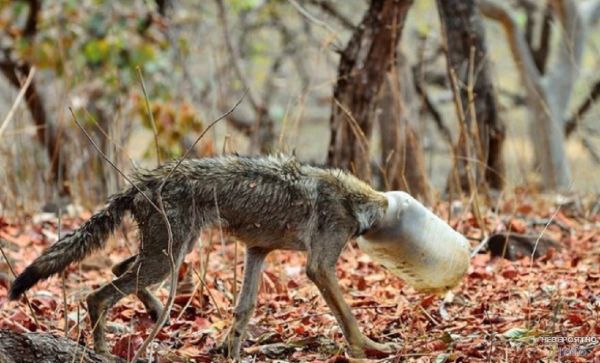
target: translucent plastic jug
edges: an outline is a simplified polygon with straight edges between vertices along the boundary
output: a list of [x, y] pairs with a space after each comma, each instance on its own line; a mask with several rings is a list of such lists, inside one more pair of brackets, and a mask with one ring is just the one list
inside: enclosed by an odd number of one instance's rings
[[425, 292], [443, 292], [457, 285], [467, 271], [469, 264], [469, 244], [465, 237], [460, 234], [407, 193], [396, 191], [384, 193], [388, 200], [388, 209], [383, 219], [373, 229], [357, 239], [359, 247], [376, 261], [384, 266], [393, 273], [403, 279], [417, 290]]

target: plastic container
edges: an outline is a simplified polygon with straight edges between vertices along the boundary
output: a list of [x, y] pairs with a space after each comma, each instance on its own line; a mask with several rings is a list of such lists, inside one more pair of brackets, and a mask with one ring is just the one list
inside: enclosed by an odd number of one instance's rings
[[384, 193], [388, 200], [388, 208], [383, 220], [372, 229], [358, 239], [359, 247], [366, 253], [393, 273], [403, 279], [417, 290], [425, 292], [436, 292], [441, 293], [454, 287], [461, 281], [469, 266], [469, 244], [465, 237], [460, 234], [407, 193], [398, 191]]

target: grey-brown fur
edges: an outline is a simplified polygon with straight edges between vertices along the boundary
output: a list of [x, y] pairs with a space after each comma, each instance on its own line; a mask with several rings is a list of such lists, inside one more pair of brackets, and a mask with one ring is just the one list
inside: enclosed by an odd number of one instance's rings
[[[174, 258], [178, 266], [192, 248], [202, 228], [219, 224], [246, 244], [245, 272], [239, 302], [235, 309], [234, 322], [223, 345], [225, 352], [238, 359], [241, 341], [254, 308], [263, 260], [269, 252], [276, 249], [307, 251], [307, 275], [317, 286], [339, 323], [349, 345], [351, 356], [364, 356], [368, 350], [389, 351], [391, 346], [375, 343], [363, 335], [343, 298], [335, 273], [335, 265], [343, 247], [349, 239], [365, 232], [384, 215], [387, 204], [386, 198], [356, 178], [339, 170], [323, 169], [299, 163], [291, 156], [254, 157], [225, 156], [194, 160], [184, 160], [167, 181], [162, 191], [162, 197], [173, 235]], [[86, 299], [94, 333], [95, 351], [108, 352], [103, 334], [106, 312], [125, 295], [136, 293], [153, 317], [159, 316], [162, 306], [145, 287], [161, 282], [170, 273], [167, 253], [168, 236], [163, 218], [135, 188], [131, 187], [111, 198], [106, 208], [84, 223], [80, 229], [51, 246], [18, 277], [11, 289], [11, 298], [15, 299], [39, 280], [61, 271], [71, 262], [80, 260], [92, 251], [101, 247], [108, 234], [118, 225], [125, 211], [130, 210], [138, 224], [141, 240], [139, 253], [117, 265], [113, 271], [118, 278], [93, 293]], [[170, 162], [152, 171], [138, 171], [133, 177], [136, 186], [156, 202], [158, 187], [176, 163]]]

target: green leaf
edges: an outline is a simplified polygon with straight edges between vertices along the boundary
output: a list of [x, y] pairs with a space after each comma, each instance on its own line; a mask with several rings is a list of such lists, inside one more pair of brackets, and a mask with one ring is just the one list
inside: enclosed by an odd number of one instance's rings
[[231, 7], [234, 12], [245, 11], [251, 10], [259, 6], [263, 3], [263, 0], [230, 0], [228, 1], [231, 6]]
[[530, 329], [515, 327], [517, 328], [512, 328], [502, 334], [506, 338], [513, 341], [528, 341], [540, 335], [540, 331], [535, 329], [532, 330]]
[[84, 53], [87, 61], [93, 64], [97, 64], [102, 62], [108, 59], [110, 52], [110, 47], [107, 41], [103, 39], [97, 40], [92, 40], [85, 44], [84, 49]]
[[528, 331], [528, 329], [522, 328], [513, 328], [503, 333], [503, 336], [509, 339], [519, 339], [525, 336]]
[[442, 363], [447, 362], [450, 356], [448, 353], [441, 353], [436, 357], [434, 362], [437, 363]]

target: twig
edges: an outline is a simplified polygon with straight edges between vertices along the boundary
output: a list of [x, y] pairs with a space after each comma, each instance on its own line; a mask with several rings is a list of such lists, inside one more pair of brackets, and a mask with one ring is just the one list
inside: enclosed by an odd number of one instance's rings
[[429, 96], [423, 84], [419, 78], [418, 71], [415, 69], [413, 69], [413, 79], [416, 91], [421, 97], [426, 109], [429, 113], [433, 119], [438, 129], [451, 148], [453, 147], [453, 144], [451, 132], [449, 128], [445, 123], [439, 111]]
[[237, 293], [238, 295], [237, 286], [237, 275], [238, 253], [238, 245], [239, 243], [237, 239], [234, 242], [234, 250], [233, 271], [233, 285], [232, 289], [233, 303], [234, 307], [237, 303], [238, 298]]
[[32, 81], [36, 71], [36, 67], [31, 67], [31, 68], [25, 82], [21, 88], [11, 108], [5, 118], [0, 128], [0, 138], [12, 119], [13, 116], [17, 108], [23, 99], [28, 88]]
[[[529, 272], [531, 277], [531, 272], [533, 268], [534, 258], [535, 253], [537, 249], [539, 242], [543, 236], [546, 232], [548, 228], [561, 210], [561, 205], [559, 204], [547, 223], [539, 234], [535, 242], [530, 258]], [[527, 290], [529, 298], [527, 299], [529, 308], [531, 306], [533, 294], [531, 290], [531, 279], [529, 279], [528, 284]], [[529, 315], [526, 323], [529, 325]]]
[[180, 165], [184, 159], [186, 159], [190, 152], [205, 134], [209, 130], [217, 123], [228, 116], [235, 111], [235, 110], [241, 103], [244, 99], [248, 93], [248, 89], [246, 89], [240, 99], [235, 103], [233, 107], [209, 124], [190, 146], [179, 160], [176, 165], [172, 168], [168, 174], [163, 180], [160, 188], [161, 190], [167, 180]]
[[160, 207], [160, 212], [166, 225], [169, 238], [167, 252], [169, 259], [171, 274], [169, 296], [162, 312], [158, 320], [155, 324], [152, 330], [134, 356], [131, 362], [137, 362], [140, 357], [146, 350], [148, 346], [154, 339], [166, 322], [175, 299], [178, 279], [177, 266], [180, 262], [182, 252], [180, 250], [176, 262], [173, 255], [173, 237], [170, 223], [167, 216], [162, 197], [162, 191], [168, 180], [195, 146], [206, 133], [210, 129], [218, 122], [234, 111], [244, 98], [246, 94], [246, 91], [242, 96], [230, 110], [220, 116], [215, 121], [211, 122], [188, 148], [182, 157], [163, 179], [157, 191], [157, 200]]
[[368, 149], [369, 145], [369, 141], [366, 135], [352, 114], [352, 112], [340, 102], [335, 98], [334, 99], [335, 104], [343, 111], [346, 116], [349, 125], [351, 130], [359, 141], [359, 145], [364, 154], [368, 157], [369, 153]]
[[483, 238], [480, 244], [479, 244], [471, 251], [470, 256], [472, 258], [479, 253], [479, 251], [487, 245], [489, 240], [489, 235], [487, 238]]
[[[204, 249], [204, 245], [202, 235], [200, 232], [200, 236], [198, 240], [198, 244], [199, 256], [203, 256]], [[204, 288], [204, 284], [203, 283], [200, 287], [199, 296], [200, 303], [200, 307], [203, 311], [204, 305], [203, 292]], [[203, 271], [206, 263], [200, 257], [199, 262], [199, 267], [200, 271]], [[208, 249], [206, 254], [210, 254], [210, 249]], [[212, 237], [212, 233], [209, 233], [209, 239], [211, 235]], [[210, 238], [209, 240], [209, 247], [210, 245]], [[192, 271], [194, 271], [193, 266], [192, 267]], [[206, 258], [205, 256], [205, 260], [207, 261]]]
[[585, 99], [583, 103], [578, 107], [574, 115], [566, 122], [565, 127], [565, 132], [567, 137], [571, 135], [573, 131], [575, 131], [578, 125], [585, 114], [589, 111], [600, 96], [600, 79], [595, 84], [590, 93]]
[[190, 306], [192, 301], [193, 301], [194, 296], [202, 284], [203, 283], [199, 280], [194, 286], [194, 290], [193, 288], [191, 295], [190, 293], [190, 297], [186, 303], [182, 308], [182, 309], [176, 319], [176, 321], [177, 321], [182, 318], [183, 315], [186, 309]]
[[352, 31], [356, 31], [356, 27], [352, 22], [352, 21], [338, 11], [332, 4], [325, 0], [309, 0], [310, 3], [321, 8], [322, 11], [336, 19], [342, 26], [348, 30]]
[[436, 320], [422, 307], [424, 306], [418, 305], [421, 310], [428, 319], [436, 326], [438, 326], [440, 323]]
[[[218, 315], [220, 319], [223, 319], [223, 314], [219, 305], [213, 294], [211, 292], [208, 285], [207, 286], [205, 276], [207, 268], [205, 267], [202, 272], [204, 276], [199, 273], [196, 269], [192, 269], [192, 270], [196, 275], [199, 279], [202, 284], [202, 288], [206, 288], [207, 293], [213, 304], [214, 304], [217, 311], [217, 315]], [[202, 296], [200, 296], [201, 301], [202, 300]], [[209, 256], [209, 253], [206, 255]], [[208, 260], [207, 258], [206, 261]]]
[[256, 116], [256, 121], [253, 126], [253, 138], [252, 146], [257, 147], [263, 151], [269, 151], [272, 147], [272, 133], [273, 121], [270, 116], [268, 110], [268, 106], [264, 100], [259, 99], [251, 90], [249, 82], [239, 62], [241, 58], [237, 50], [233, 46], [229, 32], [226, 10], [223, 0], [215, 0], [218, 8], [218, 14], [221, 25], [225, 43], [236, 77], [248, 94], [248, 98]]
[[[68, 320], [67, 311], [68, 307], [67, 300], [66, 275], [64, 269], [61, 273], [61, 288], [63, 297], [64, 313], [64, 329], [65, 337], [68, 337]], [[62, 206], [59, 202], [58, 207], [57, 235], [59, 241], [61, 239], [62, 219]], [[61, 154], [59, 150], [58, 158], [59, 168], [59, 177], [58, 175], [59, 184], [63, 184], [63, 178], [61, 165], [63, 162], [62, 152]]]
[[84, 134], [86, 137], [105, 161], [112, 167], [133, 187], [143, 196], [156, 211], [160, 213], [161, 211], [160, 209], [135, 183], [112, 162], [100, 148], [97, 144], [85, 129], [78, 120], [74, 112], [70, 106], [69, 109], [74, 121], [78, 127]]
[[227, 17], [223, 0], [215, 0], [217, 4], [220, 21], [222, 25], [222, 29], [226, 47], [230, 56], [230, 58], [236, 76], [248, 94], [248, 99], [254, 110], [258, 113], [263, 108], [258, 102], [255, 96], [250, 89], [249, 84], [238, 61], [240, 58], [232, 44], [229, 32]]
[[154, 137], [156, 152], [157, 162], [157, 166], [161, 166], [160, 149], [158, 139], [158, 132], [156, 124], [153, 113], [150, 106], [150, 102], [147, 93], [141, 69], [138, 65], [136, 68], [137, 75], [139, 79], [144, 96], [145, 104], [152, 128]]
[[337, 32], [330, 25], [323, 21], [317, 18], [311, 14], [299, 4], [294, 0], [288, 0], [289, 3], [301, 14], [309, 20], [319, 26], [325, 29], [329, 32], [334, 35], [337, 40]]
[[[477, 115], [475, 107], [475, 97], [474, 93], [475, 77], [475, 55], [476, 47], [470, 46], [467, 88], [468, 108], [470, 119], [470, 125], [467, 123], [469, 137], [465, 140], [466, 144], [466, 156], [470, 158], [470, 150], [469, 139], [473, 138], [472, 144], [474, 149], [475, 157], [480, 160], [488, 160], [482, 149], [479, 131]], [[480, 168], [477, 164], [474, 172], [470, 172], [470, 167], [467, 176], [469, 180], [470, 187], [473, 194], [473, 210], [478, 223], [482, 231], [485, 233], [485, 227], [480, 206], [479, 195], [479, 188], [484, 178], [484, 173], [479, 172]]]
[[590, 154], [592, 158], [596, 163], [596, 164], [600, 164], [600, 152], [596, 149], [594, 144], [593, 143], [589, 138], [584, 135], [581, 136], [581, 141], [583, 145], [588, 151]]
[[[459, 140], [453, 149], [454, 163], [452, 174], [456, 188], [461, 195], [463, 191], [461, 183], [461, 179], [458, 172], [458, 167], [459, 163], [458, 156], [458, 150], [460, 142], [464, 138], [463, 142], [467, 142], [467, 137], [465, 129], [465, 116], [463, 106], [460, 97], [460, 92], [458, 87], [456, 74], [454, 68], [449, 69], [450, 80], [456, 112], [458, 117], [460, 133], [459, 131]], [[470, 173], [470, 165], [467, 161], [465, 164], [465, 169], [467, 173]], [[448, 188], [451, 190], [455, 188]]]
[[42, 5], [40, 0], [30, 0], [28, 2], [30, 7], [28, 17], [25, 25], [22, 31], [24, 36], [28, 37], [32, 37], [37, 33], [38, 17], [39, 13], [42, 9]]

